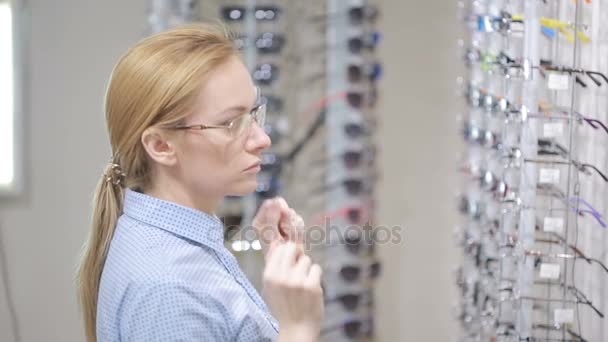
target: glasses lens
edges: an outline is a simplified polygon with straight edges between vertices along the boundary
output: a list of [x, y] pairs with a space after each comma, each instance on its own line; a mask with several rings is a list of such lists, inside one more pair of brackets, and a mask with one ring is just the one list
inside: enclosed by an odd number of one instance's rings
[[370, 277], [372, 278], [376, 278], [380, 275], [381, 271], [381, 264], [378, 262], [374, 262], [370, 267]]
[[359, 24], [361, 23], [363, 19], [364, 9], [361, 5], [357, 7], [352, 7], [349, 11], [349, 17], [352, 24]]
[[359, 124], [354, 123], [350, 123], [345, 125], [345, 132], [348, 137], [353, 138], [357, 138], [363, 135], [363, 127]]
[[343, 183], [349, 195], [353, 196], [357, 196], [358, 195], [362, 192], [363, 188], [363, 183], [361, 180], [349, 179], [350, 180], [345, 180]]
[[266, 104], [261, 104], [252, 114], [253, 118], [260, 127], [264, 127], [266, 118], [267, 108]]
[[351, 208], [347, 210], [347, 215], [346, 215], [350, 223], [356, 223], [360, 222], [361, 218], [361, 210], [357, 208]]
[[344, 332], [347, 337], [351, 339], [353, 339], [360, 335], [360, 333], [362, 325], [361, 321], [349, 321], [351, 322], [344, 323]]
[[356, 65], [350, 65], [348, 68], [348, 80], [351, 82], [360, 82], [362, 78], [362, 71], [360, 66]]
[[360, 267], [354, 266], [345, 266], [341, 268], [340, 273], [342, 277], [345, 281], [352, 282], [353, 282], [359, 279], [360, 274], [361, 270]]
[[238, 7], [231, 6], [227, 7], [223, 7], [221, 10], [221, 16], [227, 21], [238, 21], [243, 20], [245, 12], [245, 7]]
[[341, 303], [342, 303], [344, 308], [349, 311], [354, 311], [357, 307], [359, 302], [360, 296], [361, 295], [353, 294], [346, 294], [344, 295], [343, 295], [338, 298]]
[[351, 169], [353, 169], [359, 167], [361, 163], [362, 155], [360, 152], [352, 151], [347, 151], [343, 156], [343, 158], [346, 168]]
[[364, 44], [362, 39], [358, 37], [353, 38], [349, 39], [348, 44], [348, 48], [351, 53], [358, 54], [360, 53], [362, 49]]
[[231, 126], [229, 130], [232, 137], [238, 137], [242, 135], [250, 126], [252, 121], [252, 115], [244, 114], [245, 115], [241, 115], [233, 121]]
[[363, 101], [363, 95], [360, 93], [349, 92], [347, 95], [347, 100], [350, 105], [355, 108], [359, 109], [362, 107]]

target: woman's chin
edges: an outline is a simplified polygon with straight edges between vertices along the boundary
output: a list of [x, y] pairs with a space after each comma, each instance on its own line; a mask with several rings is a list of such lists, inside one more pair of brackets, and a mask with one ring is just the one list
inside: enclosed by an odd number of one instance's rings
[[256, 191], [258, 184], [257, 179], [252, 179], [254, 180], [250, 180], [240, 183], [239, 185], [230, 190], [230, 196], [245, 196], [250, 194]]

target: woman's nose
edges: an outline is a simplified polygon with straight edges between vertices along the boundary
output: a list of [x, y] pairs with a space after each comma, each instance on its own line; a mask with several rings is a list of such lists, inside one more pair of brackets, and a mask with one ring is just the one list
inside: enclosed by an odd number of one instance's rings
[[246, 142], [246, 149], [249, 151], [255, 151], [262, 150], [266, 149], [270, 147], [272, 142], [270, 138], [263, 129], [263, 128], [259, 126], [256, 122], [253, 122], [248, 138]]

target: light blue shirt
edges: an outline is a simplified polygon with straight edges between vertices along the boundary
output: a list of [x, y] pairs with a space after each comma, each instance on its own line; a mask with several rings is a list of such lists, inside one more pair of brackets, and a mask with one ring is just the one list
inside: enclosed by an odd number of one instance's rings
[[260, 296], [240, 269], [236, 259], [223, 245], [223, 225], [218, 218], [196, 210], [165, 201], [130, 190], [126, 190], [123, 211], [116, 228], [102, 274], [98, 299], [97, 318], [97, 336], [99, 342], [114, 341], [168, 342], [177, 341], [273, 341], [278, 337], [278, 325]]

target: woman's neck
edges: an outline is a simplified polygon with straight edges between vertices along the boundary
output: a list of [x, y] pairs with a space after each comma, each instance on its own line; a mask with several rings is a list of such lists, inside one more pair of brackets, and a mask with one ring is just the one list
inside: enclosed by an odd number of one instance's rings
[[224, 197], [219, 196], [203, 195], [186, 190], [183, 186], [166, 184], [161, 183], [143, 190], [145, 194], [151, 196], [167, 201], [175, 203], [186, 207], [193, 208], [211, 215], [215, 215], [220, 204]]

